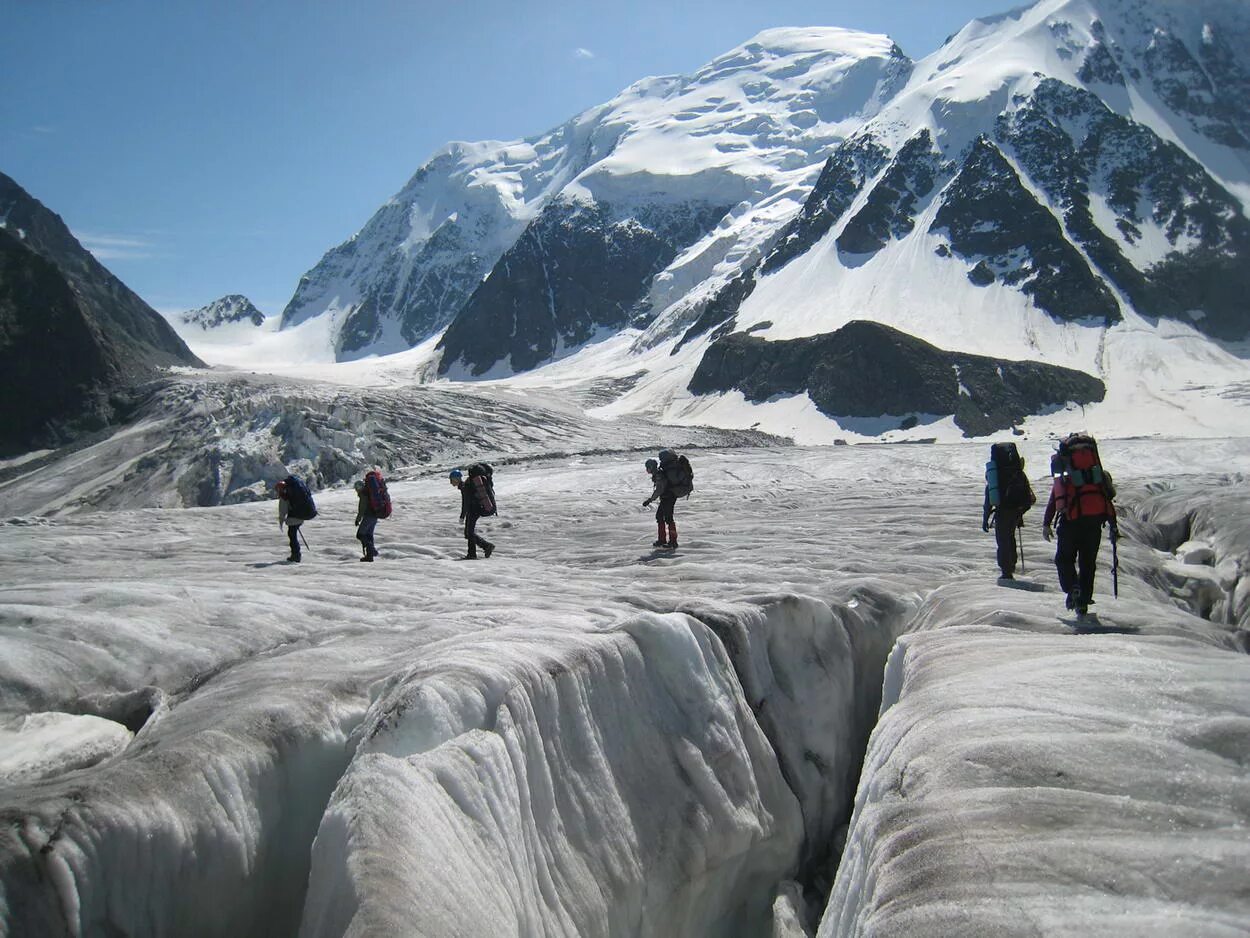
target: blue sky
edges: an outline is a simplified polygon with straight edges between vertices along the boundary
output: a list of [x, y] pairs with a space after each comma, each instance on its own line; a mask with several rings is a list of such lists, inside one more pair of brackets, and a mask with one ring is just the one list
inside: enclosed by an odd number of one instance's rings
[[1017, 6], [1010, 0], [858, 0], [640, 0], [605, 4], [590, 0], [249, 0], [0, 0], [5, 50], [0, 59], [0, 169], [59, 214], [104, 263], [158, 310], [197, 307], [227, 293], [245, 293], [268, 315], [280, 312], [302, 274], [327, 250], [353, 234], [432, 152], [449, 140], [513, 139], [543, 132], [648, 75], [687, 73], [770, 26], [833, 25], [889, 34], [912, 58], [921, 58], [970, 19]]

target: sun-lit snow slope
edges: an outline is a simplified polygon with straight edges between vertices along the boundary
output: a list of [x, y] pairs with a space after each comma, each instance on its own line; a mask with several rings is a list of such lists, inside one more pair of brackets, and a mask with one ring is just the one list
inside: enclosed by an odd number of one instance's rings
[[282, 316], [283, 329], [319, 316], [332, 320], [332, 352], [342, 359], [395, 351], [417, 344], [447, 325], [526, 228], [556, 203], [607, 205], [613, 221], [622, 223], [644, 209], [648, 219], [693, 205], [718, 206], [713, 231], [695, 233], [678, 245], [684, 253], [656, 278], [650, 306], [662, 309], [704, 280], [730, 254], [749, 250], [796, 209], [827, 152], [906, 79], [911, 64], [887, 38], [832, 28], [768, 30], [691, 75], [645, 79], [544, 135], [516, 142], [452, 143], [430, 160], [354, 237], [331, 251], [304, 277]]
[[[1250, 54], [1250, 19], [1244, 5], [1218, 1], [1189, 4], [1142, 3], [1125, 0], [1046, 0], [1008, 15], [975, 21], [916, 66], [908, 85], [835, 151], [805, 206], [758, 267], [721, 289], [679, 347], [678, 358], [696, 364], [710, 343], [732, 328], [772, 341], [832, 333], [854, 320], [875, 320], [946, 349], [1076, 368], [1106, 381], [1108, 398], [1089, 412], [1094, 424], [1138, 433], [1155, 420], [1205, 433], [1244, 432], [1247, 416], [1222, 391], [1246, 381], [1250, 232], [1245, 206], [1250, 189]], [[689, 365], [656, 373], [614, 408], [658, 408], [667, 420], [742, 421], [758, 415], [761, 427], [777, 432], [806, 399], [778, 415], [770, 404], [746, 408], [684, 394]], [[857, 428], [838, 418], [877, 415], [824, 414], [853, 435]], [[663, 336], [672, 326], [661, 316], [650, 333]]]
[[[0, 934], [525, 934], [766, 935], [776, 923], [819, 920], [822, 872], [840, 842], [889, 647], [918, 610], [916, 642], [974, 625], [1019, 648], [1052, 646], [1104, 679], [1102, 724], [1117, 716], [1111, 689], [1125, 660], [1150, 672], [1134, 691], [1141, 742], [1177, 732], [1162, 703], [1193, 679], [1194, 698], [1224, 704], [1220, 680], [1246, 664], [1236, 625], [1199, 619], [1190, 607], [1228, 620], [1234, 607], [1211, 604], [1211, 582], [1222, 582], [1244, 612], [1250, 510], [1241, 480], [1219, 475], [1250, 456], [1245, 442], [1103, 441], [1103, 455], [1141, 519], [1126, 515], [1120, 601], [1109, 597], [1105, 565], [1096, 592], [1107, 637], [1064, 625], [1034, 518], [1025, 535], [1027, 571], [1048, 590], [1037, 594], [995, 587], [991, 540], [978, 530], [983, 446], [694, 451], [696, 494], [677, 508], [681, 549], [658, 557], [640, 460], [596, 455], [502, 467], [495, 483], [503, 514], [481, 525], [499, 549], [490, 560], [459, 564], [458, 495], [439, 477], [394, 484], [395, 516], [379, 526], [380, 561], [357, 563], [351, 491], [322, 492], [302, 565], [287, 565], [273, 502], [207, 509], [104, 512], [9, 524], [0, 543], [0, 698], [6, 756], [0, 766]], [[1192, 739], [1227, 756], [1186, 763], [1179, 748], [1151, 752], [1152, 764], [1186, 776], [1175, 792], [1230, 792], [1227, 802], [1183, 807], [1244, 824], [1244, 729], [1208, 713]], [[1032, 821], [1052, 835], [1118, 829], [1151, 808], [1145, 772], [1097, 749], [1084, 769], [1128, 780], [1112, 799], [1054, 786], [1052, 813]], [[993, 699], [1007, 736], [979, 755], [987, 771], [1009, 771], [1019, 724], [1037, 727], [1076, 702], [1068, 687], [1034, 680], [1017, 656]], [[1205, 883], [1245, 867], [1218, 828], [1179, 839], [1139, 830], [1132, 861], [1157, 880], [1203, 856]], [[1192, 874], [1202, 922], [1249, 909], [1241, 892], [1214, 896]], [[1117, 889], [1097, 865], [1069, 871], [1070, 890], [1098, 895]], [[1043, 845], [1022, 840], [1020, 866], [1046, 884]], [[1117, 899], [1138, 919], [1162, 908], [1138, 890]], [[958, 733], [934, 743], [935, 770], [968, 771], [943, 755]], [[1082, 745], [1084, 725], [1054, 728], [1055, 745]], [[887, 681], [888, 716], [907, 707], [908, 692]], [[986, 903], [1012, 916], [1012, 899], [988, 889]], [[1026, 443], [1029, 465], [1045, 466], [1047, 447]], [[917, 847], [939, 855], [952, 847], [938, 840]], [[1001, 790], [999, 804], [1020, 803], [1017, 790]], [[852, 847], [870, 849], [870, 838], [852, 831]], [[808, 909], [795, 879], [817, 898]], [[1065, 922], [1081, 931], [1079, 905]]]

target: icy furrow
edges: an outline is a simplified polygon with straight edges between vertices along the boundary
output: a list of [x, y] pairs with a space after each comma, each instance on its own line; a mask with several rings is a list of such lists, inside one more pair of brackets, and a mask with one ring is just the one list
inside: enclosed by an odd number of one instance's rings
[[1250, 862], [1250, 781], [1244, 768], [1250, 749], [1250, 658], [1173, 637], [1031, 635], [989, 626], [957, 626], [903, 637], [890, 657], [883, 716], [872, 737], [847, 846], [819, 936], [902, 934], [917, 936], [962, 934], [1243, 935], [1250, 907], [1243, 871]]

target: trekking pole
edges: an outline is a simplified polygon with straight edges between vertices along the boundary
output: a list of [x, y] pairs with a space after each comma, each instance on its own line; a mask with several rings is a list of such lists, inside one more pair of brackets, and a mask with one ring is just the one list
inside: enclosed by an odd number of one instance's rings
[[1017, 529], [1017, 538], [1019, 549], [1019, 554], [1020, 568], [1022, 573], [1026, 572], [1024, 556], [1022, 526], [1018, 524]]
[[297, 533], [301, 541], [303, 541], [305, 548], [308, 548], [308, 543], [305, 538], [302, 531], [302, 526], [296, 528]]
[[1113, 563], [1111, 571], [1113, 584], [1113, 596], [1118, 599], [1118, 552], [1117, 548], [1118, 540], [1118, 527], [1112, 525], [1110, 533], [1110, 537], [1113, 559]]

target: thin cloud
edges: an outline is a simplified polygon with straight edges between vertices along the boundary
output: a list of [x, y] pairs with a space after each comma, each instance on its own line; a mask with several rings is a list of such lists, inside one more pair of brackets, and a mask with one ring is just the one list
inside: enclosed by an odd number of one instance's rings
[[588, 49], [583, 47], [578, 47], [574, 52], [574, 57], [583, 60], [588, 60], [596, 58], [595, 53]]
[[154, 257], [153, 249], [156, 245], [145, 239], [128, 235], [76, 232], [75, 235], [85, 248], [99, 261], [116, 260], [144, 260]]
[[37, 125], [32, 128], [33, 133], [47, 135], [56, 133], [56, 127], [49, 125]]

